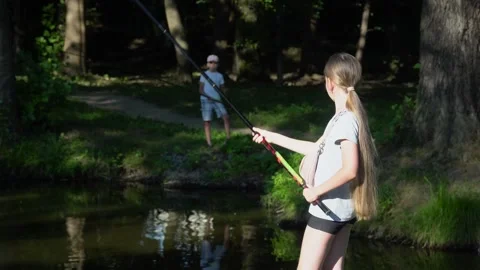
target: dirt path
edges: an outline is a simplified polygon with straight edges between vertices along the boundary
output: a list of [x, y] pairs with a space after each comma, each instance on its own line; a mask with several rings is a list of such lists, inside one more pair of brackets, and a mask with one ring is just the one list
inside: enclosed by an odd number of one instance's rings
[[[71, 98], [78, 101], [84, 102], [93, 107], [121, 112], [133, 117], [142, 117], [170, 123], [180, 123], [191, 128], [203, 128], [203, 122], [201, 117], [190, 117], [179, 114], [166, 109], [162, 109], [157, 106], [135, 98], [115, 94], [105, 91], [101, 91], [97, 92], [78, 92], [72, 95]], [[247, 128], [233, 128], [232, 132], [245, 134], [249, 134], [250, 130]], [[223, 130], [223, 125], [213, 122], [212, 127], [219, 130]]]

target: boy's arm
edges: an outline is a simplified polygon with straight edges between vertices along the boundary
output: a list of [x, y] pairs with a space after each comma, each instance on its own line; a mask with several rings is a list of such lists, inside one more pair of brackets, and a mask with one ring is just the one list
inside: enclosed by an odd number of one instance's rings
[[201, 95], [205, 95], [204, 88], [204, 83], [202, 82], [200, 82], [199, 87], [199, 92]]
[[223, 83], [222, 85], [221, 83], [220, 88], [223, 93], [226, 93], [228, 89], [227, 89]]

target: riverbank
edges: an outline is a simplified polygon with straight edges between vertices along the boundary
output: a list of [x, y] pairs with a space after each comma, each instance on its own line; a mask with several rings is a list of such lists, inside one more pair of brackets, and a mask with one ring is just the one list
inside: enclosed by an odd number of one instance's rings
[[79, 179], [95, 181], [113, 180], [123, 182], [131, 181], [152, 184], [159, 184], [169, 187], [190, 187], [249, 188], [262, 189], [264, 177], [276, 167], [271, 156], [259, 150], [261, 146], [253, 144], [246, 135], [236, 134], [226, 143], [223, 132], [213, 131], [213, 148], [207, 147], [202, 130], [189, 128], [181, 124], [165, 123], [142, 118], [132, 118], [116, 112], [93, 108], [79, 102], [69, 101], [67, 105], [53, 113], [55, 126], [46, 131], [23, 136], [13, 145], [3, 145], [0, 157], [4, 181], [7, 177], [13, 181], [67, 180]]
[[[260, 145], [252, 143], [249, 134], [237, 133], [226, 143], [222, 129], [213, 131], [213, 148], [207, 148], [202, 130], [181, 124], [167, 123], [140, 117], [136, 118], [116, 112], [91, 107], [79, 102], [69, 101], [68, 105], [55, 112], [54, 126], [47, 131], [23, 137], [14, 145], [3, 146], [0, 162], [5, 181], [37, 181], [46, 179], [50, 181], [114, 181], [120, 183], [141, 183], [181, 189], [253, 189], [264, 193], [263, 204], [280, 220], [293, 220], [301, 222], [306, 208], [300, 189], [269, 153]], [[461, 156], [448, 161], [435, 159], [428, 151], [428, 146], [413, 148], [406, 145], [388, 148], [405, 130], [406, 122], [402, 122], [404, 114], [408, 114], [411, 103], [408, 99], [402, 100], [399, 93], [384, 91], [380, 92], [372, 88], [366, 91], [365, 99], [368, 105], [374, 137], [380, 148], [382, 160], [381, 174], [379, 178], [379, 214], [374, 221], [356, 223], [354, 228], [357, 233], [366, 237], [430, 248], [461, 248], [476, 249], [480, 243], [479, 190], [480, 146], [471, 146], [457, 151]], [[330, 115], [324, 95], [314, 88], [251, 89], [243, 90], [239, 88], [231, 95], [237, 95], [243, 110], [248, 117], [255, 116], [256, 123], [267, 124], [274, 130], [294, 130], [291, 135], [309, 139], [323, 129], [323, 125]], [[193, 116], [198, 104], [181, 101], [177, 109], [171, 108], [174, 113], [189, 108], [185, 114]], [[278, 149], [295, 168], [302, 157], [280, 148]], [[166, 96], [161, 87], [156, 87], [144, 92], [152, 96]], [[178, 90], [173, 96], [186, 95], [188, 100], [197, 94]], [[303, 121], [312, 121], [308, 127], [299, 123]], [[292, 95], [299, 99], [293, 101], [287, 97]], [[302, 90], [303, 95], [292, 94]], [[262, 98], [251, 98], [257, 95]]]
[[[426, 147], [418, 148], [404, 148], [390, 154], [384, 154], [380, 171], [378, 192], [379, 196], [378, 214], [373, 220], [357, 222], [353, 228], [354, 235], [421, 248], [455, 250], [466, 250], [480, 253], [480, 185], [480, 168], [478, 164], [480, 157], [479, 145], [474, 146], [470, 145], [470, 150], [462, 152], [466, 158], [445, 160], [440, 161], [431, 156]], [[301, 193], [286, 173], [280, 171], [273, 176], [267, 193], [263, 198], [264, 204], [277, 217], [277, 222], [286, 228], [305, 226], [307, 209]], [[301, 156], [296, 156], [291, 159], [292, 164], [298, 164]]]

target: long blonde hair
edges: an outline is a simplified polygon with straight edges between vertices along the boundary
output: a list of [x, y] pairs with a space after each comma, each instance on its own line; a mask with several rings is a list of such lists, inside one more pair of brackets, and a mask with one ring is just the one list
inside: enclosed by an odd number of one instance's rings
[[367, 114], [359, 97], [356, 92], [355, 87], [361, 78], [362, 70], [360, 63], [354, 56], [346, 53], [337, 53], [330, 57], [324, 69], [324, 75], [332, 80], [338, 86], [348, 94], [346, 105], [347, 109], [354, 113], [358, 122], [359, 128], [359, 166], [356, 178], [350, 183], [351, 192], [357, 219], [362, 220], [370, 219], [376, 215], [377, 209], [377, 195], [376, 172], [377, 152], [369, 127]]

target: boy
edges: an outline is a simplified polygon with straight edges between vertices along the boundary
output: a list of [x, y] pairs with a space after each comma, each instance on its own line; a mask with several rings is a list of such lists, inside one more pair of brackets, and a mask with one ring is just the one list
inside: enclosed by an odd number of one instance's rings
[[[212, 121], [212, 111], [214, 109], [218, 118], [223, 117], [224, 125], [227, 141], [230, 137], [230, 126], [228, 114], [224, 106], [221, 102], [220, 94], [211, 86], [204, 76], [201, 76], [199, 90], [201, 97], [200, 96], [202, 116], [204, 123], [204, 127], [206, 139], [208, 146], [212, 147], [211, 138], [211, 126], [210, 122]], [[225, 91], [224, 86], [224, 79], [222, 74], [217, 71], [219, 60], [218, 56], [214, 55], [209, 55], [207, 58], [207, 64], [208, 70], [204, 73], [223, 91]]]

